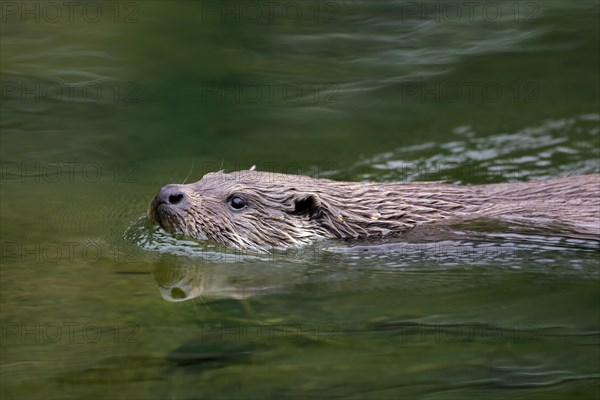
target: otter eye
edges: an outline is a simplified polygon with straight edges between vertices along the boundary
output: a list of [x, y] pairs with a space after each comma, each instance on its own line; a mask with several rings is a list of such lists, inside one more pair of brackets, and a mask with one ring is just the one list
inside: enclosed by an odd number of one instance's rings
[[245, 206], [246, 208], [246, 201], [240, 197], [234, 196], [229, 201], [230, 206], [234, 209], [239, 210], [244, 208]]

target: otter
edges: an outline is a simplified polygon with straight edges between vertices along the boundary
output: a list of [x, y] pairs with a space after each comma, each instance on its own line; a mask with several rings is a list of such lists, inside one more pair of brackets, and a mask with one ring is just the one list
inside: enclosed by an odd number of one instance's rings
[[239, 249], [247, 249], [259, 252], [297, 247], [325, 239], [359, 240], [400, 236], [422, 225], [440, 225], [447, 226], [479, 218], [506, 221], [531, 227], [558, 227], [568, 235], [600, 238], [600, 174], [594, 174], [516, 183], [503, 183], [468, 186], [434, 182], [390, 182], [378, 183], [344, 182], [305, 176], [256, 171], [254, 167], [248, 170], [229, 173], [221, 171], [207, 174], [198, 182], [190, 184], [170, 184], [162, 187], [150, 204], [147, 214], [150, 223], [157, 223], [169, 233], [182, 235], [202, 241], [208, 240]]

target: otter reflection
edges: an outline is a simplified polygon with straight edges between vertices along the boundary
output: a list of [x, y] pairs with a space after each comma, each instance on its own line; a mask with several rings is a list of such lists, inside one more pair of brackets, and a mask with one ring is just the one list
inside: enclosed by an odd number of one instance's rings
[[[470, 280], [468, 274], [451, 272], [455, 269], [463, 271], [473, 266], [478, 272], [483, 268], [489, 268], [486, 278], [493, 284], [493, 278], [504, 279], [506, 269], [515, 270], [533, 268], [537, 273], [544, 272], [539, 260], [545, 260], [549, 274], [556, 275], [552, 265], [573, 265], [577, 273], [581, 273], [581, 266], [589, 264], [595, 272], [600, 243], [594, 239], [566, 239], [562, 237], [514, 233], [490, 235], [487, 240], [477, 240], [464, 236], [462, 240], [398, 242], [389, 242], [372, 245], [330, 246], [317, 252], [313, 258], [291, 254], [288, 259], [266, 260], [251, 260], [230, 263], [187, 259], [180, 263], [163, 261], [155, 264], [154, 277], [163, 298], [170, 302], [180, 302], [197, 298], [213, 300], [226, 299], [244, 299], [254, 296], [288, 293], [345, 292], [380, 290], [391, 286], [399, 290], [427, 292], [440, 290], [440, 284], [447, 290], [459, 290], [467, 284], [479, 284], [479, 280]], [[562, 273], [569, 273], [566, 268]]]
[[290, 290], [294, 285], [302, 282], [303, 278], [284, 268], [279, 268], [264, 266], [258, 269], [242, 265], [222, 264], [209, 264], [199, 263], [195, 265], [177, 265], [169, 263], [160, 263], [155, 266], [154, 276], [162, 296], [168, 302], [178, 302], [190, 300], [199, 297], [210, 299], [243, 299], [256, 295], [278, 293]]

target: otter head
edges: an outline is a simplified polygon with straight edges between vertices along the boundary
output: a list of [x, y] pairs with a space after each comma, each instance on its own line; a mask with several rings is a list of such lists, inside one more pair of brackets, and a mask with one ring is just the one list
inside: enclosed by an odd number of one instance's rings
[[255, 171], [252, 169], [228, 174], [222, 172], [210, 173], [206, 175], [198, 182], [190, 184], [172, 184], [162, 187], [149, 206], [148, 217], [152, 223], [157, 223], [169, 233], [180, 234], [200, 240], [212, 240], [224, 245], [260, 251], [276, 248], [294, 247], [310, 243], [318, 239], [330, 236], [320, 221], [323, 210], [318, 194], [299, 190], [313, 187], [318, 180], [306, 177]]

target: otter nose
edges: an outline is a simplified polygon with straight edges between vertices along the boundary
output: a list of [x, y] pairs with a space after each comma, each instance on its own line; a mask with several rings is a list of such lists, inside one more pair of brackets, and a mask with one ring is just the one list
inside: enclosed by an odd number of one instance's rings
[[175, 205], [181, 202], [184, 198], [184, 194], [178, 185], [167, 185], [160, 189], [160, 190], [156, 197], [157, 203], [160, 204], [164, 203], [165, 204]]

